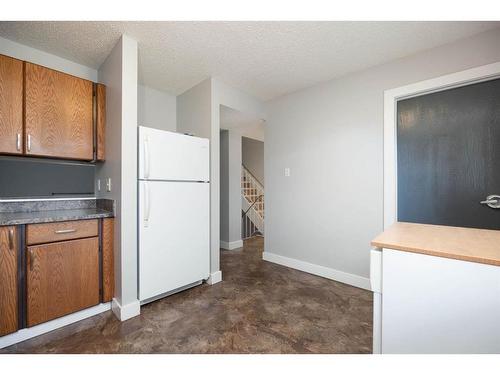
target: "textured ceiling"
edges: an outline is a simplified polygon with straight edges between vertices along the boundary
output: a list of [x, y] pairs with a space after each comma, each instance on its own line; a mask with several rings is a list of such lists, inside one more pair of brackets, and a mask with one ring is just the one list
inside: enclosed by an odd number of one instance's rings
[[139, 42], [139, 79], [143, 84], [178, 95], [207, 77], [211, 76], [264, 100], [270, 99], [324, 81], [355, 71], [386, 62], [500, 26], [500, 22], [0, 22], [0, 36], [43, 50], [97, 69], [105, 59], [123, 32]]

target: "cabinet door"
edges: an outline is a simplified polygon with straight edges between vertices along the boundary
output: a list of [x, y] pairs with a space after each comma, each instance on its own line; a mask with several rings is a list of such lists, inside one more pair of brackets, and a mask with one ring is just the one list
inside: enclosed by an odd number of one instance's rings
[[27, 155], [45, 156], [70, 159], [93, 160], [93, 86], [92, 82], [26, 62], [25, 69], [25, 132], [26, 138], [25, 147]]
[[16, 227], [0, 227], [0, 336], [2, 336], [17, 331], [18, 327], [18, 287], [17, 258], [17, 234]]
[[103, 298], [102, 302], [110, 302], [114, 296], [114, 218], [106, 218], [102, 220], [102, 280]]
[[23, 62], [6, 56], [0, 55], [0, 153], [18, 154], [22, 153], [22, 136], [23, 128], [22, 117], [23, 111], [22, 107], [23, 95]]
[[99, 304], [99, 268], [98, 237], [53, 243], [35, 246], [28, 246], [27, 251], [27, 323], [29, 327], [56, 318]]
[[96, 133], [97, 160], [101, 161], [105, 161], [105, 138], [106, 116], [106, 86], [102, 84], [97, 84], [96, 87], [96, 129], [97, 135]]

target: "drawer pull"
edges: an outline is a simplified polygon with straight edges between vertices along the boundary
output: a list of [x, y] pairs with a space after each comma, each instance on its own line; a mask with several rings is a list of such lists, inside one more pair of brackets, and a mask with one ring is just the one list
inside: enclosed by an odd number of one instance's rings
[[63, 230], [55, 230], [54, 233], [57, 234], [63, 234], [76, 232], [76, 229], [65, 229]]

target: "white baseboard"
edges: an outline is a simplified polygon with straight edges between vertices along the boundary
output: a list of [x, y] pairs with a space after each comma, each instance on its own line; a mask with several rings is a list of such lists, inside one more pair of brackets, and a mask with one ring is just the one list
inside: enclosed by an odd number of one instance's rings
[[263, 252], [263, 260], [282, 265], [288, 267], [333, 280], [367, 290], [371, 290], [370, 280], [367, 278], [326, 267], [291, 258], [286, 257], [268, 252]]
[[75, 313], [68, 315], [28, 328], [22, 329], [18, 331], [0, 338], [0, 349], [29, 339], [49, 332], [65, 326], [104, 312], [111, 310], [111, 303], [103, 303]]
[[212, 273], [207, 280], [207, 284], [212, 285], [213, 285], [222, 281], [222, 271], [219, 270], [219, 271]]
[[123, 306], [113, 297], [111, 308], [116, 317], [121, 321], [124, 321], [134, 317], [140, 315], [140, 301], [136, 300], [128, 304]]
[[220, 248], [227, 250], [232, 250], [243, 247], [243, 240], [238, 240], [232, 242], [220, 241]]

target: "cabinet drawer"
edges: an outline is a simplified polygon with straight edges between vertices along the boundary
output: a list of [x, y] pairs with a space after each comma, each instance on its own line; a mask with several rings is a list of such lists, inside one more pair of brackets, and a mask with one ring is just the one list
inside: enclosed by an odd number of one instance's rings
[[26, 234], [26, 239], [27, 245], [29, 245], [67, 240], [81, 238], [97, 236], [98, 234], [98, 219], [86, 220], [48, 223], [36, 224], [31, 224], [27, 225]]
[[29, 327], [99, 304], [99, 242], [97, 237], [40, 245], [27, 247], [27, 323]]

